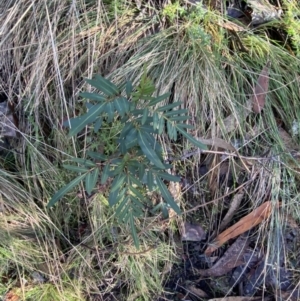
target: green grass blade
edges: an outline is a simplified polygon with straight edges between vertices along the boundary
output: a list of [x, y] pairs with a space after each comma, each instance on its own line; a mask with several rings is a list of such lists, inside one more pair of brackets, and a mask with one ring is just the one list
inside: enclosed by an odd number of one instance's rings
[[58, 201], [67, 193], [82, 181], [86, 176], [86, 174], [82, 174], [73, 180], [53, 195], [55, 196], [52, 197], [47, 205], [48, 208], [51, 207]]

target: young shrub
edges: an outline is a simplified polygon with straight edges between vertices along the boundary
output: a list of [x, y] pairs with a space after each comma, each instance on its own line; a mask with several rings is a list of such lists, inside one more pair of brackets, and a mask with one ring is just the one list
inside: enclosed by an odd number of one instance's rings
[[[66, 194], [82, 181], [84, 181], [86, 192], [90, 195], [98, 182], [105, 184], [110, 177], [111, 183], [109, 197], [109, 205], [115, 208], [115, 213], [120, 223], [129, 223], [136, 248], [139, 244], [134, 220], [143, 216], [147, 201], [146, 192], [158, 189], [165, 201], [154, 208], [154, 212], [160, 208], [166, 218], [168, 214], [168, 208], [172, 208], [179, 215], [180, 209], [171, 195], [164, 181], [178, 182], [180, 178], [166, 172], [172, 166], [164, 162], [162, 148], [157, 138], [167, 129], [167, 134], [170, 139], [176, 140], [178, 133], [187, 139], [196, 146], [202, 149], [207, 147], [192, 137], [186, 130], [194, 128], [185, 123], [189, 118], [187, 110], [180, 108], [181, 102], [176, 102], [168, 105], [158, 106], [170, 97], [169, 93], [156, 97], [152, 97], [155, 88], [151, 80], [144, 74], [141, 79], [140, 84], [134, 89], [131, 82], [127, 82], [125, 86], [119, 87], [98, 74], [92, 79], [85, 80], [100, 92], [96, 93], [84, 92], [80, 95], [93, 103], [87, 103], [87, 112], [83, 115], [69, 120], [66, 124], [70, 129], [69, 136], [77, 135], [87, 126], [92, 126], [95, 132], [101, 130], [102, 123], [111, 124], [117, 119], [121, 124], [121, 130], [115, 138], [119, 149], [111, 156], [99, 152], [87, 151], [87, 158], [73, 158], [75, 165], [64, 165], [65, 168], [78, 174], [76, 178], [58, 191], [48, 203], [48, 207], [52, 206]], [[100, 174], [99, 165], [104, 166]], [[125, 87], [125, 95], [121, 94]]]

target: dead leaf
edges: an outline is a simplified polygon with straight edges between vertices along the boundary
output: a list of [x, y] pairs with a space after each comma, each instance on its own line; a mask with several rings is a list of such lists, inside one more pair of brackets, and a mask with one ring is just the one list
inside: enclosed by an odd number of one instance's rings
[[[269, 200], [260, 206], [244, 217], [238, 222], [217, 236], [215, 240], [205, 251], [205, 255], [209, 255], [216, 250], [230, 239], [234, 238], [241, 234], [242, 234], [251, 229], [265, 220], [270, 216], [272, 209], [272, 204]], [[277, 207], [281, 206], [278, 202]]]
[[236, 267], [245, 264], [244, 258], [243, 257], [244, 253], [248, 246], [249, 242], [247, 238], [248, 237], [240, 236], [230, 247], [225, 253], [210, 269], [204, 270], [197, 270], [198, 274], [209, 277], [214, 276], [221, 276], [226, 274]]
[[257, 114], [261, 112], [264, 107], [265, 103], [266, 93], [268, 92], [269, 84], [269, 72], [270, 62], [268, 62], [263, 69], [260, 74], [256, 85], [253, 92], [252, 101], [252, 108], [253, 112], [257, 113]]
[[[210, 299], [207, 301], [262, 301], [262, 298], [263, 297], [225, 297], [223, 298], [216, 298]], [[264, 298], [263, 300], [265, 301], [269, 300], [268, 298]]]
[[189, 222], [185, 222], [184, 224], [182, 236], [181, 240], [184, 241], [200, 241], [204, 239], [205, 239], [206, 234], [202, 227], [200, 225], [188, 223]]

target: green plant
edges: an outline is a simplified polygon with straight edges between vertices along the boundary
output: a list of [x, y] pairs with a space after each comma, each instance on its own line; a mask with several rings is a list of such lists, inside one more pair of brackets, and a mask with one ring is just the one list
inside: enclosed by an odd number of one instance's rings
[[[116, 207], [115, 212], [119, 222], [129, 223], [136, 247], [139, 244], [135, 227], [135, 219], [144, 215], [145, 204], [152, 205], [146, 196], [146, 190], [152, 191], [157, 187], [166, 203], [160, 203], [153, 208], [154, 212], [161, 209], [165, 217], [169, 216], [167, 208], [171, 207], [176, 213], [180, 214], [180, 209], [171, 195], [164, 181], [171, 181], [178, 182], [180, 178], [166, 172], [172, 166], [163, 162], [163, 150], [157, 138], [167, 129], [168, 138], [176, 140], [179, 133], [196, 146], [203, 149], [206, 147], [185, 131], [194, 127], [186, 123], [189, 118], [187, 110], [180, 108], [181, 102], [160, 106], [156, 106], [170, 97], [169, 93], [153, 98], [155, 87], [145, 72], [138, 86], [134, 89], [131, 82], [127, 82], [124, 86], [118, 87], [108, 80], [97, 74], [94, 79], [86, 79], [87, 83], [99, 90], [99, 93], [92, 93], [84, 92], [80, 95], [94, 103], [87, 103], [88, 112], [81, 116], [71, 119], [67, 123], [70, 128], [69, 136], [76, 135], [89, 125], [93, 125], [94, 132], [99, 132], [104, 121], [108, 124], [113, 124], [117, 118], [122, 125], [122, 130], [114, 137], [118, 145], [118, 150], [110, 156], [100, 152], [87, 151], [88, 158], [73, 158], [72, 161], [80, 165], [63, 165], [67, 169], [80, 174], [55, 194], [47, 205], [52, 206], [77, 184], [84, 180], [87, 193], [91, 194], [98, 180], [101, 161], [104, 166], [101, 176], [101, 184], [106, 183], [108, 179], [112, 177], [112, 182], [109, 197], [109, 204]], [[122, 96], [121, 90], [125, 88], [126, 96]]]

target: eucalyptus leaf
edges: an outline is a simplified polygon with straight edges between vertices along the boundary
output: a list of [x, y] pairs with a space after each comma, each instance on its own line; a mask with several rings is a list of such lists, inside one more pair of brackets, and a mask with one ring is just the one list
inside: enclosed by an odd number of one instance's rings
[[97, 94], [97, 93], [81, 92], [79, 95], [84, 98], [97, 101], [99, 102], [103, 102], [106, 101], [106, 97], [102, 95]]

